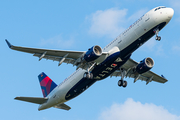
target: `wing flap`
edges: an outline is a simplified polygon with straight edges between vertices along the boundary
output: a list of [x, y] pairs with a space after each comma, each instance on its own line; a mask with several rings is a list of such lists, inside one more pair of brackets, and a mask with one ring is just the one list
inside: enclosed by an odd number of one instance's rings
[[[61, 56], [55, 56], [49, 55], [45, 55], [43, 58], [48, 60], [59, 61], [64, 57]], [[71, 58], [67, 57], [69, 58], [65, 58], [64, 63], [69, 63], [73, 64], [76, 60], [76, 59]], [[36, 53], [32, 56], [39, 57], [43, 54]]]
[[27, 102], [29, 102], [37, 104], [41, 104], [45, 103], [48, 99], [46, 98], [32, 97], [17, 97], [13, 99], [24, 101]]

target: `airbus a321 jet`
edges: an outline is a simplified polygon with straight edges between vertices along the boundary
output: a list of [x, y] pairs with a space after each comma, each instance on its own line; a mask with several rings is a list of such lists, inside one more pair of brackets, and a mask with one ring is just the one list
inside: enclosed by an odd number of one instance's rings
[[40, 104], [38, 110], [43, 110], [52, 107], [68, 110], [72, 108], [64, 103], [68, 101], [79, 95], [96, 82], [104, 79], [110, 76], [110, 77], [114, 76], [116, 77], [121, 76], [121, 78], [118, 82], [118, 86], [123, 87], [127, 87], [127, 81], [124, 80], [125, 77], [129, 77], [134, 79], [134, 83], [138, 80], [146, 81], [146, 85], [147, 84], [152, 81], [163, 83], [167, 82], [167, 80], [164, 76], [160, 76], [149, 70], [154, 66], [154, 62], [152, 58], [148, 57], [144, 59], [138, 63], [130, 58], [132, 53], [148, 40], [155, 35], [155, 39], [160, 42], [161, 38], [158, 34], [169, 22], [173, 16], [174, 12], [173, 8], [168, 8], [161, 6], [153, 9], [148, 12], [140, 18], [121, 34], [106, 46], [102, 49], [100, 46], [96, 45], [90, 48], [86, 51], [74, 51], [56, 50], [33, 48], [15, 46], [11, 44], [6, 40], [9, 47], [14, 50], [30, 53], [39, 58], [39, 62], [42, 59], [46, 59], [50, 60], [57, 61], [59, 66], [63, 63], [67, 63], [77, 67], [76, 71], [71, 75], [64, 80], [61, 84], [57, 85], [44, 73], [42, 73], [38, 76], [42, 91], [44, 97], [40, 98], [34, 97], [16, 97], [15, 99], [33, 103]]

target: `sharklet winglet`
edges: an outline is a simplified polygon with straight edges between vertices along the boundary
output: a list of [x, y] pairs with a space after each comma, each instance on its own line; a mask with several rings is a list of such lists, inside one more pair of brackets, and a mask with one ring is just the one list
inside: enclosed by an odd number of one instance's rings
[[5, 40], [6, 42], [9, 47], [10, 48], [14, 47], [13, 46], [6, 38]]

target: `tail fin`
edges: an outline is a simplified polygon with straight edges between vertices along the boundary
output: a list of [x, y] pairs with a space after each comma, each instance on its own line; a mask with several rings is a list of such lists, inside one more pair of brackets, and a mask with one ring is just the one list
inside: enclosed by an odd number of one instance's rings
[[43, 72], [38, 76], [39, 80], [43, 95], [45, 98], [57, 85]]

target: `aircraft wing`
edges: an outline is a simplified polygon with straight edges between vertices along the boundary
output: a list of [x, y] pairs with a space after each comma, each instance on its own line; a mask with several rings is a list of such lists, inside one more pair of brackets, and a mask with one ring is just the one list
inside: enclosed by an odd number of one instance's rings
[[[9, 41], [8, 43], [7, 39], [6, 41], [9, 47], [10, 48], [14, 50], [15, 50], [19, 51], [33, 54], [33, 56], [39, 57], [39, 62], [41, 59], [54, 60], [52, 61], [57, 61], [60, 63], [57, 65], [61, 65], [63, 62], [69, 64], [73, 64], [73, 66], [75, 66], [79, 67], [83, 69], [85, 69], [94, 64], [94, 62], [90, 62], [87, 64], [81, 64], [80, 66], [81, 57], [87, 52], [83, 51], [70, 51], [60, 50], [44, 49], [35, 48], [23, 47], [11, 45]], [[107, 55], [107, 53], [103, 53], [102, 55]]]
[[[164, 83], [168, 81], [163, 75], [161, 76], [160, 76], [155, 73], [151, 71], [146, 72], [142, 74], [134, 74], [130, 72], [129, 71], [133, 68], [139, 64], [135, 61], [131, 59], [129, 59], [121, 68], [125, 69], [127, 72], [126, 77], [134, 78], [134, 82], [136, 82], [138, 80], [146, 81], [146, 85], [147, 84], [152, 81], [158, 82], [160, 83]], [[120, 70], [116, 70], [115, 72], [110, 75], [113, 76], [117, 76], [115, 77], [121, 76], [121, 72]]]

